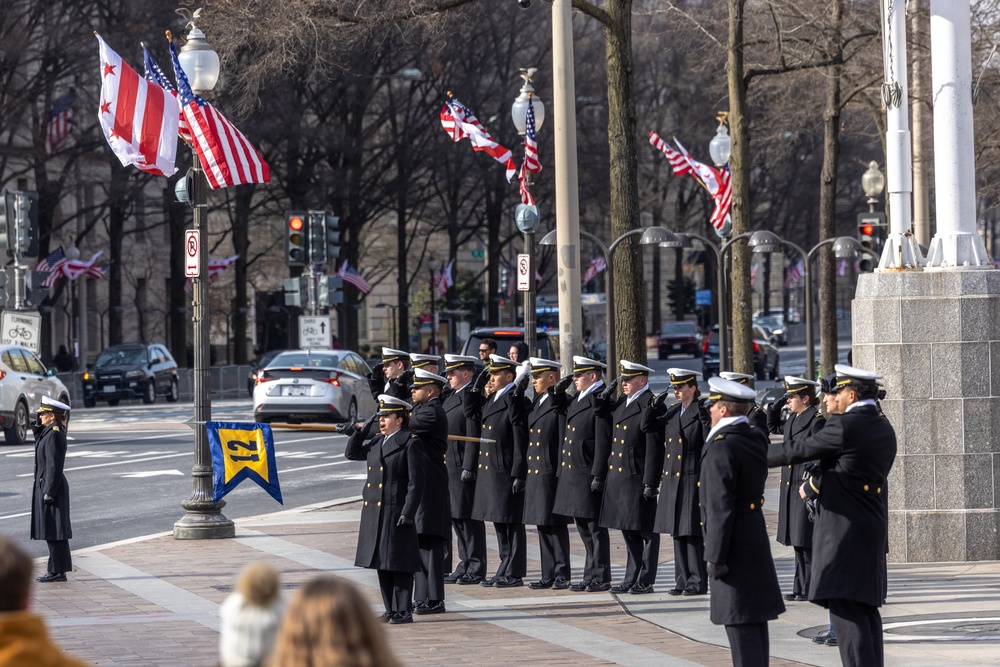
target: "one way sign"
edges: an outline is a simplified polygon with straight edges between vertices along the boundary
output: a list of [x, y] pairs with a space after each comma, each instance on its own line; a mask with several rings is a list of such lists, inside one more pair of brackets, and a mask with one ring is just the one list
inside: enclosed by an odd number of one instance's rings
[[324, 316], [299, 316], [299, 344], [302, 349], [332, 349], [332, 335], [329, 317]]

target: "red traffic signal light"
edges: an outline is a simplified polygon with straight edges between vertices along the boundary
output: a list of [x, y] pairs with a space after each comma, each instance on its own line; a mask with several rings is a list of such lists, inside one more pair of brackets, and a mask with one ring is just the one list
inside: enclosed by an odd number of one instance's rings
[[304, 223], [301, 217], [292, 215], [288, 221], [289, 228], [296, 231], [301, 231], [304, 225]]
[[304, 213], [296, 212], [286, 213], [285, 261], [288, 266], [304, 266], [306, 262], [307, 231], [304, 220]]
[[859, 227], [859, 233], [866, 236], [873, 236], [875, 230], [874, 225], [870, 224], [860, 224]]

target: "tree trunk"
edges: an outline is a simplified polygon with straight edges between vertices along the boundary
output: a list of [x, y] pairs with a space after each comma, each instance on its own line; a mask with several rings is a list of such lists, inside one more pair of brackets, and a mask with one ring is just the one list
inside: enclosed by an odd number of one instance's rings
[[[732, 138], [730, 165], [732, 181], [732, 235], [736, 236], [750, 230], [750, 211], [749, 192], [750, 180], [749, 129], [746, 115], [746, 82], [744, 78], [744, 0], [728, 0], [729, 22], [727, 72], [730, 110], [729, 121]], [[752, 319], [752, 294], [749, 283], [750, 254], [745, 242], [734, 243], [730, 250], [732, 263], [729, 279], [732, 337], [732, 371], [753, 374], [751, 325]], [[726, 360], [720, 360], [720, 369], [726, 369]], [[722, 307], [728, 305], [723, 298]]]
[[[608, 86], [608, 130], [610, 157], [611, 229], [612, 240], [638, 227], [639, 216], [636, 144], [636, 111], [633, 90], [633, 65], [631, 35], [631, 14], [632, 0], [609, 0], [604, 7], [610, 19], [605, 27]], [[641, 363], [646, 363], [646, 334], [645, 281], [639, 239], [632, 237], [621, 243], [612, 259], [614, 275], [619, 278], [614, 281], [615, 331], [615, 359], [607, 359], [610, 374], [617, 374], [619, 358]]]
[[[820, 241], [834, 237], [836, 233], [836, 202], [840, 144], [839, 139], [841, 99], [841, 67], [838, 63], [827, 68], [824, 117], [824, 152], [820, 186], [819, 233]], [[835, 258], [828, 245], [820, 251], [819, 276], [820, 365], [824, 376], [831, 374], [837, 361], [837, 324], [836, 309], [837, 303]], [[839, 63], [842, 59], [842, 0], [832, 0], [830, 8], [830, 41], [835, 50], [833, 59]], [[811, 367], [804, 376], [811, 379], [814, 371]]]

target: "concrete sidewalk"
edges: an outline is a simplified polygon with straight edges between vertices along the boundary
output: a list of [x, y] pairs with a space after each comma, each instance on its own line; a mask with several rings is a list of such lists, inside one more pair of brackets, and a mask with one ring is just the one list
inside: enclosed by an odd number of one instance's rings
[[[214, 665], [217, 661], [219, 606], [232, 589], [235, 574], [248, 560], [267, 560], [281, 571], [285, 589], [294, 589], [318, 573], [329, 572], [358, 583], [379, 613], [381, 609], [375, 572], [352, 566], [361, 509], [356, 499], [240, 520], [235, 540], [183, 542], [166, 533], [75, 552], [75, 568], [67, 583], [35, 586], [31, 608], [44, 617], [56, 641], [70, 653], [97, 665]], [[661, 547], [661, 567], [654, 594], [642, 596], [484, 588], [477, 586], [448, 586], [447, 614], [416, 618], [412, 625], [386, 627], [395, 651], [405, 664], [435, 665], [606, 664], [637, 665], [730, 665], [731, 660], [724, 629], [708, 622], [708, 597], [670, 597], [664, 593], [672, 584], [671, 544], [668, 537]], [[886, 626], [886, 665], [996, 665], [1000, 654], [1000, 562], [890, 566], [889, 604], [881, 610]], [[813, 644], [809, 638], [826, 625], [826, 611], [810, 603], [796, 602], [770, 628], [772, 665], [840, 665], [838, 650]], [[776, 565], [783, 590], [789, 591], [793, 566], [791, 550], [775, 545]], [[612, 530], [612, 561], [616, 581], [624, 572], [625, 550], [620, 535]], [[538, 578], [537, 538], [529, 528], [529, 582]], [[577, 535], [571, 535], [576, 577], [584, 555]], [[772, 533], [777, 514], [764, 510]], [[489, 558], [496, 565], [495, 541]]]

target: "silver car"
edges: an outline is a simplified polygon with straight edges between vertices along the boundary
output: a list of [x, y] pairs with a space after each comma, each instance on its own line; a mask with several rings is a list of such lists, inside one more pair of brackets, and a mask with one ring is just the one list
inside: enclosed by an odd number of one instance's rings
[[353, 421], [369, 416], [377, 410], [377, 404], [370, 392], [366, 376], [371, 370], [357, 353], [345, 350], [294, 350], [281, 353], [260, 371], [253, 392], [254, 418], [257, 422], [285, 421], [290, 423], [328, 421], [336, 422]]
[[29, 420], [40, 404], [44, 395], [70, 405], [69, 392], [66, 387], [55, 375], [54, 370], [47, 370], [34, 353], [23, 347], [16, 345], [0, 345], [0, 426], [4, 433], [6, 444], [18, 446], [26, 442], [29, 429]]

